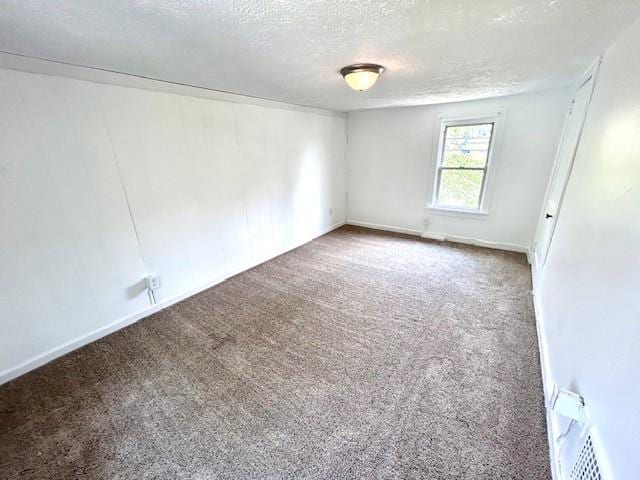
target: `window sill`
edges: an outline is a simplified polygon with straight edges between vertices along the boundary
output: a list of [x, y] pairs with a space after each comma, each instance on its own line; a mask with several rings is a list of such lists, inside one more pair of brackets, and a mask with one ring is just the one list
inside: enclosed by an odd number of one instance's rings
[[425, 209], [430, 213], [436, 215], [440, 215], [466, 218], [483, 219], [487, 218], [489, 214], [487, 210], [479, 210], [461, 209], [444, 207], [436, 206], [427, 206]]

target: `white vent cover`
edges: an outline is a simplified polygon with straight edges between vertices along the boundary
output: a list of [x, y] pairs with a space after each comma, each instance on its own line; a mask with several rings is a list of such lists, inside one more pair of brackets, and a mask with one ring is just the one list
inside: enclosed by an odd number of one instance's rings
[[571, 480], [602, 480], [602, 478], [595, 454], [591, 437], [592, 436], [588, 435], [574, 465], [570, 475]]

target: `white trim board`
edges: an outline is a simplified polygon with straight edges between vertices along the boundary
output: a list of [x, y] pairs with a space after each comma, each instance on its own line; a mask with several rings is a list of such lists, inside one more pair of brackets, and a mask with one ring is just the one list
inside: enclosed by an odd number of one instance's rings
[[68, 353], [128, 326], [155, 313], [218, 284], [225, 280], [299, 247], [342, 226], [347, 222], [338, 222], [321, 230], [308, 239], [265, 258], [251, 263], [234, 271], [228, 273], [184, 293], [175, 296], [135, 313], [119, 319], [109, 324], [35, 356], [15, 366], [0, 372], [0, 385], [10, 381], [28, 372], [46, 364]]
[[441, 233], [435, 233], [427, 232], [401, 227], [378, 224], [356, 220], [348, 219], [346, 223], [350, 225], [373, 229], [393, 232], [416, 236], [426, 239], [465, 244], [494, 249], [524, 253], [529, 257], [529, 248], [521, 245], [499, 242], [488, 241], [476, 238], [458, 236]]
[[529, 248], [524, 246], [510, 243], [489, 241], [471, 237], [467, 237], [438, 233], [423, 232], [421, 236], [423, 238], [465, 244], [494, 249], [529, 254]]
[[532, 295], [538, 342], [542, 381], [545, 405], [545, 412], [546, 420], [551, 472], [553, 480], [562, 480], [559, 472], [557, 455], [558, 447], [556, 440], [560, 433], [557, 428], [557, 424], [553, 419], [551, 405], [551, 397], [554, 383], [549, 364], [548, 346], [547, 346], [542, 309], [540, 302], [540, 297], [536, 285], [537, 276], [533, 273], [534, 265], [532, 265], [532, 280], [533, 286]]
[[[532, 294], [538, 341], [545, 406], [545, 411], [548, 441], [550, 465], [552, 480], [569, 480], [569, 474], [560, 464], [560, 451], [561, 445], [559, 439], [566, 434], [559, 425], [556, 417], [553, 413], [551, 403], [556, 383], [553, 377], [549, 359], [549, 351], [545, 333], [545, 320], [538, 286], [540, 277], [534, 273], [532, 264], [532, 275], [533, 287]], [[612, 479], [611, 468], [597, 426], [590, 420], [581, 426], [583, 438], [587, 433], [591, 436], [603, 479]]]
[[[551, 398], [554, 393], [555, 382], [550, 365], [544, 315], [539, 287], [543, 273], [545, 258], [539, 259], [536, 246], [544, 217], [551, 188], [558, 166], [558, 158], [566, 133], [568, 120], [571, 113], [570, 108], [565, 119], [554, 162], [539, 215], [539, 219], [530, 254], [531, 273], [533, 290], [532, 294], [538, 341], [541, 370], [545, 403], [546, 420], [551, 470], [553, 480], [568, 480], [562, 473], [559, 463], [559, 448], [558, 439], [561, 433], [551, 407]], [[572, 98], [575, 98], [577, 91], [593, 78], [586, 114], [582, 122], [581, 132], [584, 127], [588, 113], [588, 107], [594, 92], [598, 74], [602, 60], [601, 56], [596, 58], [587, 70], [572, 87]], [[607, 459], [601, 454], [599, 460], [602, 472], [606, 471], [605, 463]], [[590, 426], [592, 438], [597, 445], [599, 440], [592, 426]], [[565, 184], [571, 174], [569, 170]], [[578, 146], [580, 142], [580, 135], [577, 140]]]
[[270, 108], [298, 111], [336, 117], [346, 118], [347, 114], [342, 112], [250, 96], [236, 93], [216, 90], [208, 88], [157, 79], [128, 73], [55, 61], [44, 58], [33, 57], [0, 50], [0, 68], [39, 74], [65, 77], [97, 83], [170, 93], [179, 95], [203, 98], [228, 102], [255, 105]]
[[415, 236], [421, 236], [422, 232], [420, 231], [406, 228], [372, 223], [355, 220], [348, 219], [346, 223], [348, 225], [356, 226], [378, 230], [391, 232], [405, 234]]

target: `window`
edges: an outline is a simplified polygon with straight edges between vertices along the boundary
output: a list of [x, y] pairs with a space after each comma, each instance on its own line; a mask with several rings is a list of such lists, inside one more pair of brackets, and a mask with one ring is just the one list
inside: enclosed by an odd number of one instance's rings
[[488, 164], [493, 143], [495, 124], [493, 120], [485, 123], [475, 122], [444, 122], [441, 130], [439, 146], [436, 181], [433, 206], [437, 208], [447, 208], [457, 210], [481, 210], [485, 191]]

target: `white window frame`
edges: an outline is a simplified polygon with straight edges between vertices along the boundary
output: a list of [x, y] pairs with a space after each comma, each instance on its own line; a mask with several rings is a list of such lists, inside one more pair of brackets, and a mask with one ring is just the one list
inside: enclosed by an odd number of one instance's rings
[[[431, 198], [427, 208], [432, 213], [459, 216], [485, 216], [489, 214], [489, 202], [493, 184], [493, 174], [495, 167], [497, 152], [501, 143], [502, 133], [502, 124], [504, 120], [504, 109], [498, 111], [488, 115], [454, 117], [439, 117], [437, 124], [437, 142], [434, 154], [436, 159]], [[486, 164], [484, 170], [484, 174], [478, 208], [470, 208], [437, 204], [441, 176], [446, 127], [475, 125], [492, 123], [493, 127]]]

